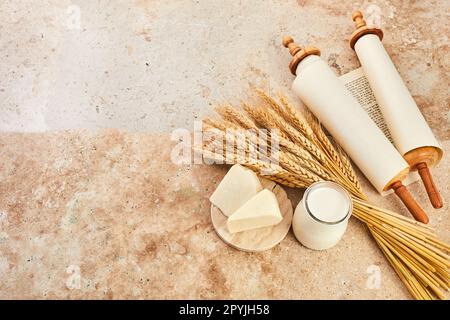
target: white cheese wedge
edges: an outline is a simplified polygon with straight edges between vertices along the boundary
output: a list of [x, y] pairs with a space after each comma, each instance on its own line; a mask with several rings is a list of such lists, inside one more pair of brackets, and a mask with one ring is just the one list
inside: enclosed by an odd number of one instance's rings
[[218, 186], [214, 193], [210, 196], [210, 201], [224, 213], [228, 217], [230, 216], [245, 203], [263, 189], [258, 177], [252, 170], [245, 168], [237, 163], [236, 165], [232, 166]]
[[228, 218], [227, 223], [228, 229], [230, 233], [234, 233], [253, 229], [275, 225], [282, 221], [282, 217], [277, 199], [274, 193], [266, 189], [264, 189], [239, 208], [233, 215]]

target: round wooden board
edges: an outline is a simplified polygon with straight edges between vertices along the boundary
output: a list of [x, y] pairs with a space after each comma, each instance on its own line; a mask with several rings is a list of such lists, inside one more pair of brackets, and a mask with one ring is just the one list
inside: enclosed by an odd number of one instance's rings
[[293, 210], [291, 202], [288, 198], [286, 193], [281, 186], [270, 180], [261, 178], [261, 183], [264, 188], [274, 192], [278, 200], [280, 209], [283, 219], [280, 223], [274, 226], [266, 227], [230, 234], [227, 227], [227, 221], [228, 217], [223, 214], [220, 209], [213, 205], [211, 205], [211, 218], [214, 228], [218, 235], [224, 242], [233, 247], [240, 250], [250, 252], [258, 252], [267, 250], [272, 248], [284, 239], [290, 228], [293, 214]]

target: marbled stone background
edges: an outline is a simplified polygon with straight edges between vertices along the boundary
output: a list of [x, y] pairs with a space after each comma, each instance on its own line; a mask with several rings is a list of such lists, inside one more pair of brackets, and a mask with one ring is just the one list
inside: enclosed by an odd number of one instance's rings
[[[282, 35], [292, 34], [299, 43], [317, 46], [338, 75], [360, 66], [347, 41], [353, 29], [350, 12], [362, 7], [385, 31], [384, 44], [429, 123], [448, 154], [450, 149], [449, 102], [448, 94], [449, 46], [448, 1], [167, 1], [84, 1], [2, 1], [0, 5], [0, 244], [0, 298], [279, 298], [358, 299], [411, 298], [362, 225], [352, 219], [347, 233], [337, 247], [324, 252], [310, 251], [300, 245], [291, 232], [281, 244], [267, 252], [255, 254], [240, 252], [222, 244], [210, 224], [208, 198], [227, 168], [207, 165], [178, 166], [170, 162], [171, 130], [182, 127], [191, 130], [195, 120], [212, 113], [211, 105], [225, 101], [238, 102], [246, 97], [250, 85], [258, 85], [270, 91], [281, 90], [288, 94], [293, 78], [288, 69], [289, 55], [280, 44]], [[433, 172], [446, 204], [441, 210], [433, 210], [420, 183], [413, 184], [409, 189], [428, 212], [441, 239], [450, 242], [449, 187], [449, 159], [445, 157]], [[365, 190], [375, 203], [408, 214], [394, 195], [382, 199], [361, 176]], [[381, 269], [381, 288], [371, 290], [366, 284], [373, 264]], [[288, 190], [295, 206], [302, 192]]]

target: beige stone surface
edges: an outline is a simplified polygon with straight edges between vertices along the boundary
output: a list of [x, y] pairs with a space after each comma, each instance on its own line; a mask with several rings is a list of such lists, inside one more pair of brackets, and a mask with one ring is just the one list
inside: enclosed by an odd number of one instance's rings
[[[170, 161], [170, 133], [175, 128], [183, 127], [191, 130], [195, 120], [212, 113], [210, 104], [226, 101], [238, 102], [246, 97], [249, 85], [258, 85], [268, 90], [288, 92], [293, 78], [288, 69], [289, 55], [280, 43], [283, 34], [292, 34], [298, 42], [319, 47], [323, 57], [339, 75], [360, 66], [347, 41], [353, 29], [350, 17], [352, 10], [362, 8], [381, 24], [385, 34], [383, 42], [446, 153], [450, 151], [449, 99], [448, 95], [449, 47], [448, 1], [295, 1], [132, 1], [5, 1], [0, 2], [0, 154], [0, 298], [46, 299], [51, 298], [215, 298], [406, 299], [410, 296], [362, 225], [353, 218], [342, 241], [329, 251], [317, 252], [302, 247], [290, 232], [284, 241], [270, 251], [248, 254], [228, 247], [215, 234], [210, 222], [208, 197], [225, 173], [226, 167], [201, 165], [177, 166]], [[446, 155], [433, 173], [446, 205], [440, 211], [432, 208], [420, 182], [408, 188], [427, 212], [441, 239], [450, 242], [450, 220], [449, 159]], [[362, 177], [363, 185], [373, 202], [407, 215], [406, 210], [393, 195], [382, 199]], [[366, 283], [374, 264], [381, 269], [381, 287], [369, 290]], [[297, 190], [287, 190], [295, 206], [302, 193]]]
[[144, 132], [153, 131], [166, 132], [179, 127], [191, 128], [194, 120], [210, 112], [208, 105], [226, 100], [238, 102], [247, 92], [251, 84], [274, 90], [290, 88], [293, 78], [288, 69], [290, 55], [281, 45], [282, 35], [291, 34], [300, 44], [317, 46], [322, 52], [322, 56], [339, 75], [360, 66], [349, 45], [348, 40], [354, 28], [350, 14], [359, 7], [366, 11], [368, 20], [381, 25], [385, 33], [383, 42], [425, 115], [440, 139], [449, 139], [448, 76], [449, 63], [448, 53], [450, 28], [448, 22], [449, 4], [447, 0], [406, 2], [402, 1], [300, 0], [257, 0], [235, 1], [209, 0], [142, 0], [120, 1], [63, 0], [21, 1], [5, 0], [0, 2], [0, 54], [0, 113], [0, 130], [33, 132], [60, 129], [107, 128], [111, 127]]

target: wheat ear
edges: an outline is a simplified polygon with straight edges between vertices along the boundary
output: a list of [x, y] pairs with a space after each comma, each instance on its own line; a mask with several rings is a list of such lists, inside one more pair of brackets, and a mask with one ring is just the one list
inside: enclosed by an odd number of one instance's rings
[[223, 105], [225, 106], [220, 106], [215, 108], [216, 112], [218, 112], [222, 117], [224, 119], [231, 122], [236, 124], [246, 129], [257, 129], [256, 125], [253, 121], [237, 108], [234, 107], [230, 105]]
[[286, 97], [279, 93], [279, 98], [284, 107], [286, 116], [292, 124], [306, 136], [309, 140], [314, 141], [317, 139], [310, 125], [302, 114], [295, 109], [289, 102]]
[[290, 173], [286, 170], [279, 166], [274, 164], [270, 164], [263, 161], [247, 158], [240, 157], [236, 155], [226, 157], [222, 155], [215, 153], [205, 149], [194, 149], [198, 152], [201, 152], [205, 158], [208, 158], [217, 162], [218, 163], [225, 163], [230, 160], [234, 163], [240, 164], [249, 168], [268, 179], [290, 187], [297, 188], [306, 188], [308, 184], [303, 181], [299, 180], [296, 176]]
[[351, 181], [361, 194], [362, 195], [364, 194], [362, 188], [354, 170], [352, 165], [348, 156], [342, 148], [338, 145], [336, 145], [336, 148], [338, 152], [344, 168], [344, 172], [347, 178]]

